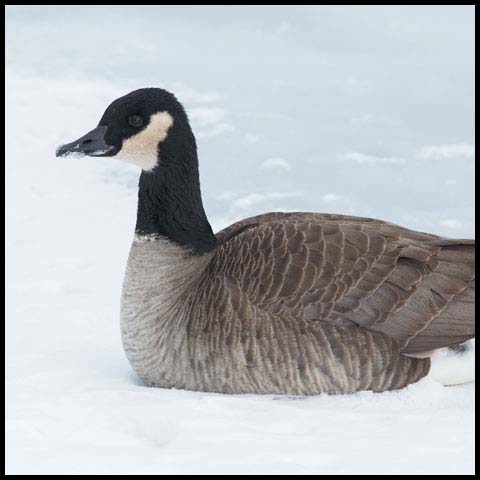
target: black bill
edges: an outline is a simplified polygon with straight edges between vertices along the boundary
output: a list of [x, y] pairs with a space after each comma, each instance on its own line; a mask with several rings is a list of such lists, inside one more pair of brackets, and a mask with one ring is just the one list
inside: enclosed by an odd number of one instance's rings
[[74, 142], [60, 146], [56, 151], [56, 156], [58, 157], [65, 156], [72, 153], [77, 153], [90, 156], [109, 156], [115, 148], [105, 143], [104, 135], [107, 129], [107, 126], [99, 126]]

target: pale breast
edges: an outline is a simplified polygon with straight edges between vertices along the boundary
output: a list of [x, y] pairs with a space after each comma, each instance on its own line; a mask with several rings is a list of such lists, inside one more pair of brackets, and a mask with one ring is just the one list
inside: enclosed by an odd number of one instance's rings
[[209, 256], [194, 256], [188, 251], [163, 238], [136, 236], [132, 244], [126, 269], [121, 301], [121, 326], [122, 340], [127, 357], [135, 371], [147, 383], [166, 387], [178, 384], [178, 375], [183, 375], [181, 366], [186, 363], [184, 343], [186, 328], [185, 316], [189, 314], [182, 307], [182, 298], [204, 269], [209, 260]]

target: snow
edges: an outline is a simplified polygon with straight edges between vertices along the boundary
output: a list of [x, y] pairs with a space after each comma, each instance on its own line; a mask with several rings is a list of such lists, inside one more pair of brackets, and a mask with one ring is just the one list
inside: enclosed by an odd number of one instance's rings
[[439, 159], [458, 158], [475, 159], [475, 146], [468, 144], [455, 144], [453, 145], [443, 145], [423, 146], [418, 154], [419, 158], [439, 160]]
[[[472, 474], [474, 470], [474, 384], [445, 387], [428, 378], [399, 392], [294, 398], [267, 396], [234, 396], [148, 388], [140, 384], [123, 354], [119, 329], [119, 296], [136, 214], [137, 168], [109, 158], [55, 158], [56, 146], [75, 139], [94, 128], [109, 101], [136, 88], [153, 84], [171, 89], [185, 105], [198, 135], [204, 203], [215, 231], [242, 217], [268, 210], [301, 210], [341, 212], [383, 218], [437, 234], [474, 237], [473, 7], [397, 8], [284, 7], [216, 8], [148, 7], [7, 7], [6, 90], [6, 474], [186, 474], [190, 473], [353, 474]], [[350, 160], [344, 158], [346, 152], [357, 152]]]
[[356, 161], [359, 164], [377, 164], [381, 163], [388, 164], [401, 164], [401, 165], [405, 164], [405, 159], [401, 158], [391, 157], [385, 157], [370, 155], [365, 154], [357, 152], [347, 152], [344, 157], [348, 160]]

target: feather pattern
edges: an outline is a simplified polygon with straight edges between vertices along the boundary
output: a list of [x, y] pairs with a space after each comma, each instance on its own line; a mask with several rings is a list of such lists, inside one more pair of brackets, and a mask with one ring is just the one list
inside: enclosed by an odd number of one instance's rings
[[[400, 388], [421, 378], [428, 373], [430, 360], [406, 355], [457, 343], [474, 336], [474, 242], [459, 240], [443, 240], [433, 235], [413, 231], [379, 220], [339, 215], [277, 212], [245, 219], [218, 233], [218, 248], [203, 255], [195, 255], [167, 240], [133, 242], [123, 295], [122, 331], [127, 354], [134, 368], [149, 385], [231, 393], [266, 393], [287, 394], [346, 393], [362, 390], [381, 391]], [[148, 311], [138, 311], [138, 305], [146, 305], [145, 294], [149, 297]], [[157, 297], [145, 286], [153, 282]], [[139, 342], [139, 331], [147, 336]]]
[[[260, 308], [276, 308], [310, 321], [315, 320], [342, 323], [346, 320], [371, 330], [381, 331], [398, 341], [404, 353], [415, 353], [426, 349], [422, 339], [427, 336], [429, 348], [437, 348], [473, 338], [475, 328], [473, 311], [475, 268], [475, 241], [443, 239], [434, 235], [409, 230], [403, 227], [379, 220], [349, 216], [311, 213], [282, 213], [278, 212], [245, 219], [219, 233], [220, 238], [247, 223], [257, 223], [257, 228], [249, 230], [228, 245], [229, 250], [217, 257], [234, 257], [240, 262], [242, 256], [237, 244], [241, 243], [243, 248], [257, 237], [272, 237], [279, 248], [278, 253], [265, 251], [256, 257], [256, 271], [241, 275], [245, 291]], [[250, 276], [265, 278], [278, 285], [282, 283], [282, 288], [269, 297], [258, 295], [251, 291], [249, 281]], [[441, 327], [448, 317], [450, 321], [448, 330]], [[272, 257], [270, 266], [266, 266], [265, 257]]]

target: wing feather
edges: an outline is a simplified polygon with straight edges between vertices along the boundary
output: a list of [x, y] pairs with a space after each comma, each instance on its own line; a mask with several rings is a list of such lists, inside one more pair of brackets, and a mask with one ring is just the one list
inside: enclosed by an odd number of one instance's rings
[[221, 244], [214, 259], [215, 269], [233, 277], [255, 307], [271, 313], [286, 314], [306, 321], [323, 321], [338, 324], [352, 324], [384, 333], [399, 342], [404, 352], [411, 353], [456, 343], [475, 336], [474, 317], [475, 241], [448, 239], [425, 233], [413, 231], [391, 223], [368, 218], [328, 214], [275, 212], [245, 219], [216, 234]]

